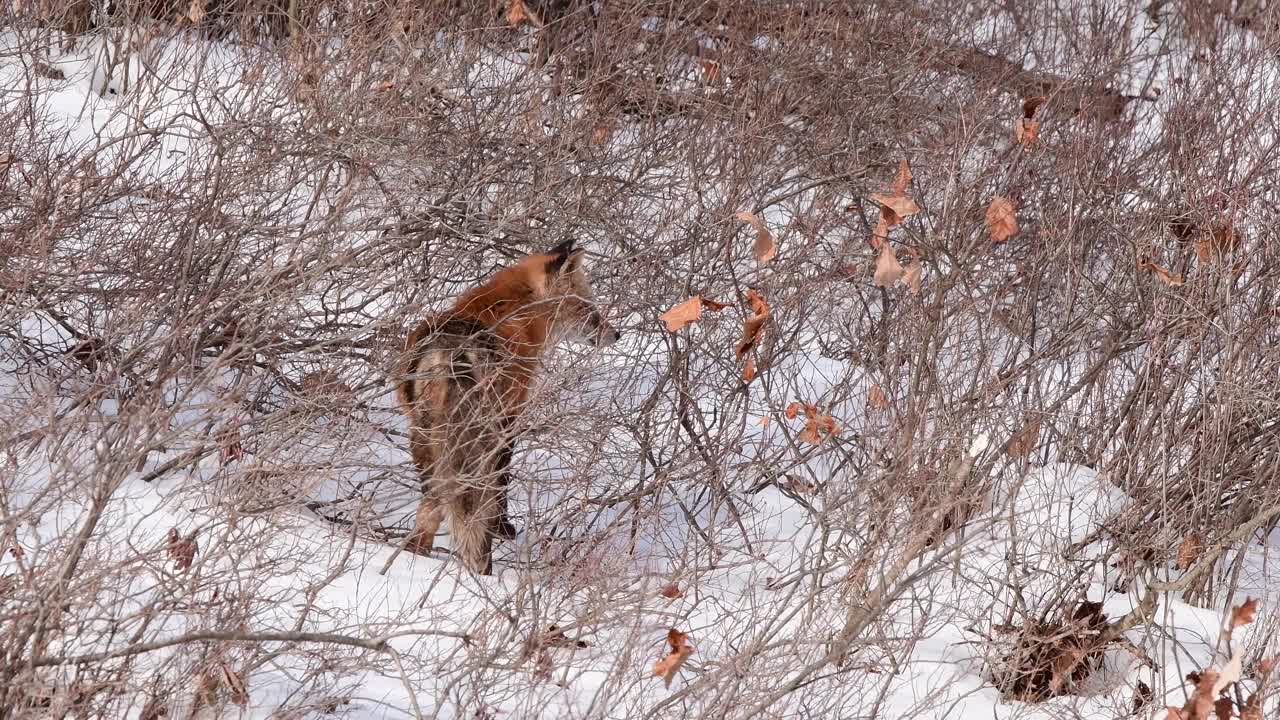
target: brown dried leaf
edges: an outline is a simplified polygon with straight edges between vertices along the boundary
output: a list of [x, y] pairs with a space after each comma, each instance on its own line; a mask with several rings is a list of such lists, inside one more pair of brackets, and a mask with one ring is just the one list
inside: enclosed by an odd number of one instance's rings
[[245, 455], [239, 425], [226, 428], [220, 433], [219, 448], [220, 466], [224, 466], [233, 461], [242, 461]]
[[168, 716], [168, 709], [164, 701], [158, 697], [151, 697], [144, 705], [139, 716], [138, 720], [159, 720]]
[[764, 224], [763, 220], [753, 213], [744, 211], [736, 213], [735, 217], [752, 225], [757, 234], [753, 250], [756, 259], [759, 265], [766, 265], [775, 257], [777, 249], [773, 236]]
[[718, 312], [729, 306], [727, 304], [718, 302], [705, 297], [701, 297], [701, 304], [704, 309]]
[[880, 410], [888, 409], [890, 405], [888, 398], [880, 386], [876, 384], [872, 384], [868, 392], [868, 403], [872, 408]]
[[1177, 550], [1175, 564], [1175, 568], [1179, 570], [1187, 570], [1199, 559], [1203, 552], [1204, 547], [1203, 542], [1198, 533], [1194, 532], [1183, 538]]
[[1226, 697], [1219, 697], [1214, 704], [1214, 712], [1218, 720], [1232, 720], [1234, 707], [1231, 699]]
[[1242, 243], [1242, 236], [1235, 228], [1233, 220], [1219, 221], [1206, 236], [1199, 239], [1195, 242], [1195, 247], [1199, 261], [1203, 263], [1208, 263], [1230, 253]]
[[670, 651], [665, 657], [654, 664], [653, 669], [654, 675], [663, 678], [665, 684], [668, 689], [675, 674], [694, 651], [694, 648], [687, 643], [688, 635], [673, 628], [669, 631], [667, 639]]
[[874, 285], [885, 288], [889, 288], [904, 275], [904, 269], [897, 259], [895, 254], [889, 242], [883, 242], [880, 248], [880, 253], [877, 259], [873, 281]]
[[1031, 119], [1046, 100], [1042, 95], [1025, 99], [1022, 107], [1024, 118]]
[[756, 375], [756, 370], [754, 358], [749, 355], [745, 364], [742, 370], [741, 376], [744, 383], [750, 383]]
[[1211, 696], [1215, 698], [1231, 685], [1241, 679], [1243, 668], [1243, 646], [1238, 646], [1230, 659], [1221, 669], [1211, 691]]
[[167, 535], [167, 556], [174, 560], [174, 567], [178, 570], [185, 570], [191, 567], [195, 555], [198, 551], [198, 545], [195, 540], [195, 530], [186, 538], [181, 537], [176, 528], [171, 528]]
[[912, 259], [906, 268], [902, 278], [902, 282], [907, 285], [913, 294], [919, 295], [921, 286], [922, 266], [919, 259], [920, 255], [918, 250], [911, 248]]
[[691, 298], [674, 306], [659, 316], [659, 320], [664, 322], [669, 332], [677, 332], [690, 323], [700, 319], [703, 305], [701, 297], [696, 295]]
[[1178, 287], [1184, 285], [1184, 280], [1182, 276], [1173, 274], [1168, 270], [1145, 259], [1139, 262], [1139, 269], [1149, 269], [1156, 274], [1157, 278], [1170, 287]]
[[675, 582], [672, 582], [662, 588], [658, 593], [663, 597], [669, 599], [678, 599], [685, 596], [683, 593]]
[[1260, 694], [1255, 691], [1247, 700], [1243, 708], [1241, 708], [1239, 716], [1240, 720], [1263, 720], [1261, 701]]
[[[898, 224], [904, 219], [919, 212], [920, 208], [910, 197], [903, 195], [891, 195], [883, 193], [872, 193], [871, 199], [882, 205], [881, 221], [889, 227]], [[883, 209], [888, 209], [890, 213], [884, 214]]]
[[892, 188], [895, 195], [904, 195], [910, 182], [913, 178], [909, 165], [906, 159], [901, 159], [898, 168]]
[[992, 241], [996, 243], [1002, 242], [1019, 232], [1016, 217], [1016, 209], [1011, 201], [1001, 196], [995, 196], [986, 210], [986, 225]]
[[1254, 621], [1257, 607], [1257, 599], [1251, 598], [1247, 598], [1243, 604], [1237, 607], [1233, 608], [1231, 616], [1230, 627], [1232, 629], [1252, 623]]
[[1186, 702], [1182, 710], [1182, 715], [1190, 720], [1210, 720], [1214, 697], [1213, 688], [1218, 678], [1218, 673], [1213, 670], [1206, 670], [1199, 674], [1196, 683], [1196, 687], [1192, 695]]
[[222, 681], [222, 685], [226, 687], [230, 694], [230, 701], [234, 704], [241, 707], [246, 707], [249, 699], [248, 691], [241, 675], [235, 672], [224, 662], [218, 662], [218, 670]]
[[795, 419], [798, 415], [798, 413], [802, 406], [800, 402], [792, 402], [785, 408], [785, 416], [789, 419]]
[[1041, 427], [1041, 418], [1037, 418], [1031, 420], [1012, 437], [1007, 452], [1011, 457], [1025, 457], [1036, 447]]
[[811, 444], [820, 444], [829, 437], [840, 434], [841, 428], [830, 415], [823, 414], [812, 404], [804, 403], [802, 407], [806, 417], [805, 425], [798, 437], [801, 441]]
[[743, 333], [736, 349], [736, 359], [740, 361], [746, 353], [750, 351], [759, 339], [770, 315], [770, 308], [762, 295], [753, 289], [748, 289], [746, 296], [748, 305], [752, 313], [744, 320]]

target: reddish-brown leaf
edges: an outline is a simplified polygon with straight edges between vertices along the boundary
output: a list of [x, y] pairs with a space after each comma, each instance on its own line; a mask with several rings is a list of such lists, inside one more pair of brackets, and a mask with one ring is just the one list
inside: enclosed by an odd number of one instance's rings
[[1231, 615], [1230, 628], [1234, 629], [1254, 622], [1257, 606], [1257, 600], [1253, 598], [1247, 598], [1243, 604], [1234, 608]]
[[[798, 404], [792, 403], [803, 409], [805, 416], [805, 425], [798, 437], [801, 441], [813, 444], [819, 444], [829, 437], [840, 434], [841, 429], [831, 416], [820, 412], [817, 407], [809, 403]], [[788, 417], [795, 417], [789, 405], [788, 410]]]
[[885, 241], [881, 245], [873, 279], [874, 285], [885, 288], [889, 288], [904, 275], [904, 270], [897, 258], [889, 242]]
[[694, 648], [687, 643], [688, 635], [673, 628], [668, 633], [667, 640], [670, 650], [666, 656], [653, 665], [653, 674], [664, 679], [665, 686], [669, 687], [674, 676], [693, 652]]
[[683, 593], [675, 582], [672, 582], [662, 588], [658, 593], [663, 597], [669, 599], [678, 599], [685, 596]]
[[701, 304], [704, 309], [718, 312], [729, 306], [723, 303], [718, 302], [705, 297], [701, 297]]
[[890, 405], [888, 398], [882, 389], [878, 384], [872, 384], [868, 392], [868, 403], [870, 407], [880, 410], [888, 409]]
[[227, 688], [230, 694], [230, 701], [234, 704], [243, 708], [247, 706], [249, 698], [247, 688], [241, 675], [235, 672], [224, 662], [219, 662], [217, 668], [222, 680], [222, 685]]
[[1175, 275], [1163, 267], [1155, 264], [1149, 260], [1144, 259], [1139, 261], [1138, 265], [1140, 269], [1149, 269], [1165, 284], [1170, 287], [1178, 287], [1184, 285], [1184, 279], [1179, 275]]
[[233, 461], [243, 461], [245, 452], [242, 442], [239, 425], [225, 428], [219, 435], [219, 446], [220, 466], [224, 466]]
[[756, 375], [756, 368], [754, 358], [749, 355], [742, 370], [741, 376], [744, 383], [750, 383]]
[[913, 294], [919, 295], [921, 286], [922, 266], [919, 259], [920, 255], [918, 250], [911, 248], [912, 259], [906, 268], [902, 278], [902, 282], [907, 285]]
[[167, 535], [167, 554], [174, 562], [175, 570], [185, 570], [191, 567], [195, 555], [198, 551], [198, 545], [195, 540], [195, 530], [186, 538], [181, 537], [176, 528], [171, 528]]
[[1004, 197], [996, 196], [989, 205], [986, 211], [986, 224], [991, 240], [996, 243], [1002, 242], [1019, 232], [1016, 217], [1016, 210], [1012, 202]]
[[772, 235], [765, 225], [762, 219], [753, 213], [743, 211], [737, 213], [735, 217], [752, 225], [756, 232], [757, 236], [752, 250], [759, 265], [766, 265], [776, 256], [776, 244]]
[[744, 321], [743, 332], [736, 349], [736, 359], [740, 361], [746, 353], [751, 350], [759, 339], [770, 315], [770, 308], [763, 296], [753, 289], [748, 289], [746, 297], [751, 313]]
[[1219, 697], [1214, 704], [1214, 714], [1218, 720], [1232, 720], [1234, 713], [1234, 706], [1232, 700], [1226, 697]]
[[1184, 537], [1180, 544], [1176, 553], [1175, 568], [1181, 570], [1187, 570], [1199, 559], [1203, 552], [1203, 542], [1198, 533], [1194, 532]]
[[789, 419], [795, 419], [798, 415], [799, 411], [802, 406], [800, 402], [793, 402], [788, 404], [785, 410], [785, 416]]
[[659, 320], [664, 322], [669, 332], [677, 332], [690, 323], [700, 319], [703, 303], [700, 296], [695, 296], [674, 306], [659, 316]]
[[1015, 457], [1025, 457], [1034, 449], [1038, 441], [1041, 425], [1041, 419], [1037, 417], [1030, 421], [1013, 436], [1008, 447], [1008, 455]]
[[906, 159], [901, 159], [898, 168], [893, 184], [891, 188], [895, 195], [905, 195], [908, 186], [913, 177], [908, 163]]

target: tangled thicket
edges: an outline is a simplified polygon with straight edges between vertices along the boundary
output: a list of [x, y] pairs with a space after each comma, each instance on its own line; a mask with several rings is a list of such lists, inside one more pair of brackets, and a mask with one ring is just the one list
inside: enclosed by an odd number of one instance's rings
[[[359, 499], [369, 487], [398, 488], [407, 508], [417, 487], [388, 397], [388, 378], [410, 323], [509, 259], [571, 237], [590, 249], [597, 292], [627, 339], [603, 361], [572, 350], [549, 374], [520, 457], [551, 451], [573, 459], [572, 472], [549, 476], [521, 462], [524, 489], [566, 499], [527, 510], [538, 575], [514, 598], [494, 599], [490, 630], [460, 630], [482, 648], [455, 669], [464, 680], [442, 693], [470, 708], [503, 651], [541, 659], [540, 630], [558, 621], [582, 583], [597, 583], [591, 623], [614, 623], [648, 591], [615, 573], [638, 543], [675, 519], [693, 527], [674, 576], [683, 589], [734, 552], [755, 552], [741, 517], [761, 488], [778, 487], [824, 528], [803, 571], [769, 581], [842, 609], [822, 649], [797, 636], [744, 636], [735, 659], [700, 670], [697, 713], [751, 715], [828, 671], [843, 675], [909, 650], [909, 643], [869, 640], [905, 586], [927, 577], [911, 560], [944, 566], [966, 520], [1035, 464], [1056, 459], [1092, 467], [1139, 501], [1099, 532], [1124, 583], [1176, 563], [1193, 598], [1206, 599], [1242, 560], [1245, 544], [1280, 518], [1280, 255], [1277, 250], [1274, 57], [1280, 16], [1253, 3], [861, 2], [460, 2], [27, 0], [4, 5], [6, 88], [0, 107], [0, 356], [5, 376], [0, 538], [19, 568], [0, 580], [0, 718], [11, 708], [67, 703], [111, 715], [197, 676], [196, 705], [236, 696], [236, 678], [287, 652], [310, 658], [318, 689], [295, 706], [329, 707], [347, 691], [326, 672], [341, 662], [393, 665], [376, 642], [344, 644], [328, 659], [296, 636], [272, 652], [193, 639], [199, 650], [141, 676], [128, 655], [71, 664], [79, 632], [112, 626], [113, 647], [140, 647], [162, 636], [167, 612], [200, 615], [205, 632], [239, 633], [286, 594], [269, 579], [290, 562], [254, 545], [337, 478]], [[101, 547], [102, 533], [123, 521], [106, 511], [128, 479], [184, 485], [190, 503], [221, 514], [194, 539], [154, 531], [154, 548]], [[113, 99], [109, 133], [66, 132], [42, 97], [63, 82], [53, 59], [69, 48], [90, 58], [94, 92]], [[340, 503], [342, 528], [394, 537], [405, 510], [375, 517]], [[88, 518], [34, 544], [24, 532], [70, 502]], [[1064, 619], [1082, 600], [1068, 581], [1051, 607], [1029, 610]], [[835, 693], [811, 700], [829, 712], [875, 698]], [[964, 454], [978, 431], [995, 441], [975, 462]], [[58, 481], [37, 493], [18, 488], [39, 471]], [[695, 297], [675, 326], [658, 316]], [[146, 601], [125, 597], [141, 586], [165, 591]], [[761, 416], [782, 440], [759, 443]], [[809, 664], [780, 665], [783, 646]], [[315, 609], [303, 592], [297, 626]]]

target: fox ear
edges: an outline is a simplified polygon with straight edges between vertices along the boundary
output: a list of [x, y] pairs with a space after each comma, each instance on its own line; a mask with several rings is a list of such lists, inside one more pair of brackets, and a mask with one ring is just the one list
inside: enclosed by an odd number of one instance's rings
[[554, 255], [566, 255], [572, 252], [576, 249], [576, 238], [570, 238], [559, 243], [548, 251], [547, 254]]
[[551, 258], [547, 263], [546, 268], [549, 275], [572, 272], [576, 269], [578, 261], [585, 251], [573, 247], [573, 241], [571, 240], [557, 246], [550, 252]]

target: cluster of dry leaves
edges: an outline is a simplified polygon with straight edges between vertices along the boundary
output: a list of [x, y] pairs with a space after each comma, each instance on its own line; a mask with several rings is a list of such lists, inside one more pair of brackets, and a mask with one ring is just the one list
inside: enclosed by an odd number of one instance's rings
[[803, 412], [805, 419], [805, 425], [798, 437], [801, 441], [816, 445], [821, 443], [826, 439], [840, 433], [841, 429], [831, 416], [820, 412], [816, 406], [810, 403], [791, 402], [784, 411], [788, 419], [795, 419]]
[[[1168, 706], [1166, 717], [1170, 720], [1231, 720], [1235, 717], [1245, 720], [1262, 720], [1263, 698], [1276, 662], [1276, 657], [1261, 660], [1256, 667], [1257, 688], [1242, 702], [1243, 692], [1236, 691], [1234, 699], [1228, 691], [1242, 679], [1244, 646], [1241, 642], [1235, 648], [1226, 662], [1216, 667], [1188, 674], [1187, 680], [1195, 686], [1192, 694], [1181, 708]], [[1233, 630], [1254, 622], [1257, 608], [1257, 599], [1247, 599], [1242, 605], [1234, 607], [1222, 632], [1220, 648], [1230, 648]]]
[[675, 675], [694, 651], [693, 647], [688, 644], [688, 634], [671, 627], [667, 636], [667, 644], [670, 650], [663, 658], [655, 663], [653, 667], [653, 675], [663, 678], [666, 687], [670, 687], [671, 682]]
[[[742, 380], [749, 383], [756, 375], [755, 359], [749, 354], [759, 341], [772, 310], [763, 295], [753, 289], [748, 289], [745, 295], [745, 301], [749, 311], [744, 319], [741, 337], [735, 348], [735, 358], [739, 363], [743, 363]], [[670, 308], [659, 316], [669, 332], [677, 332], [691, 323], [701, 320], [703, 309], [716, 312], [726, 309], [727, 305], [695, 294], [693, 297]]]

